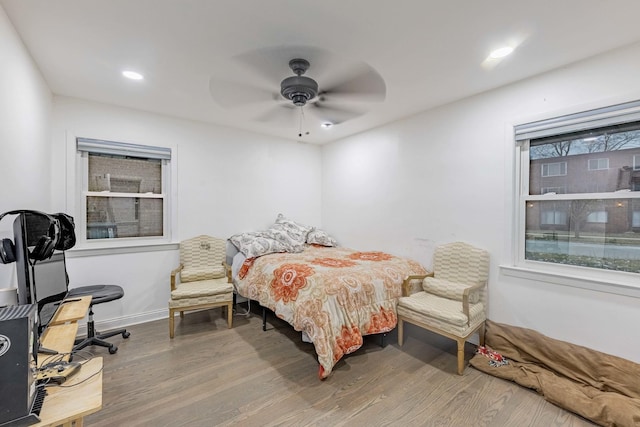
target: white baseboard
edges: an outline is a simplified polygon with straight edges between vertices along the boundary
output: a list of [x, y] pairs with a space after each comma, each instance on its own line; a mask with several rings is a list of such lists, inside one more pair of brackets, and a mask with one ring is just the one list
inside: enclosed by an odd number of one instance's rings
[[[96, 320], [94, 316], [95, 326], [96, 330], [101, 332], [124, 327], [157, 320], [166, 319], [168, 318], [168, 309], [166, 308], [147, 312], [105, 320]], [[78, 335], [82, 336], [87, 334], [87, 329], [86, 322], [79, 325]]]

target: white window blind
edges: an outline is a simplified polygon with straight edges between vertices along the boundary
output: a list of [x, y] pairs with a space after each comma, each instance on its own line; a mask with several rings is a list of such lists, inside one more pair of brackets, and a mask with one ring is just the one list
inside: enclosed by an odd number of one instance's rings
[[567, 115], [539, 121], [518, 125], [515, 128], [515, 137], [516, 143], [531, 139], [536, 139], [582, 131], [590, 129], [622, 124], [631, 122], [640, 121], [640, 101], [633, 101], [602, 108]]
[[135, 144], [84, 138], [77, 138], [77, 147], [78, 151], [83, 151], [91, 153], [95, 153], [135, 157], [154, 159], [171, 160], [171, 149], [164, 147], [146, 146]]

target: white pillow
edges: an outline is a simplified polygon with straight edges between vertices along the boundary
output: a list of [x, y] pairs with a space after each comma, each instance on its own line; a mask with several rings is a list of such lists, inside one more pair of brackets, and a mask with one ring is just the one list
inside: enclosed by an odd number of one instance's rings
[[285, 233], [292, 239], [296, 241], [301, 244], [304, 244], [307, 238], [308, 233], [314, 229], [313, 227], [307, 226], [296, 222], [285, 217], [281, 214], [279, 214], [274, 224], [269, 228]]
[[273, 234], [266, 232], [248, 232], [246, 233], [242, 233], [231, 236], [229, 239], [237, 248], [241, 252], [248, 258], [252, 258], [272, 253], [287, 252], [287, 246], [281, 242], [277, 240]]
[[309, 244], [315, 244], [329, 247], [333, 247], [337, 246], [337, 241], [327, 233], [325, 231], [318, 229], [314, 229], [308, 233], [306, 242]]

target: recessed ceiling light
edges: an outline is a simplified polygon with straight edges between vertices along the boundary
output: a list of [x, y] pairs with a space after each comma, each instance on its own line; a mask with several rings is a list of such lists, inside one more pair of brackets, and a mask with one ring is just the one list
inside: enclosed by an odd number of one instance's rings
[[140, 80], [144, 79], [144, 76], [139, 73], [133, 71], [129, 71], [127, 70], [122, 72], [123, 76], [133, 80]]
[[495, 59], [502, 58], [507, 56], [513, 52], [514, 48], [509, 46], [506, 46], [495, 50], [491, 52], [489, 56], [490, 58]]
[[324, 128], [329, 128], [333, 126], [333, 123], [329, 122], [325, 122], [320, 125]]

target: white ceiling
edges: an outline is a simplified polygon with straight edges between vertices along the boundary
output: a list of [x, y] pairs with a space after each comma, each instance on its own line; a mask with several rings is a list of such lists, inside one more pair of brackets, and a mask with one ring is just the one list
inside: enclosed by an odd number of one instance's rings
[[[640, 40], [640, 0], [446, 0], [115, 0], [0, 0], [2, 5], [54, 93], [184, 118], [231, 126], [271, 135], [321, 144], [359, 132], [447, 103], [525, 78]], [[302, 138], [298, 138], [301, 117], [292, 117], [290, 122], [256, 120], [263, 112], [282, 103], [263, 94], [279, 92], [279, 80], [292, 74], [284, 60], [281, 77], [273, 77], [273, 66], [256, 69], [242, 67], [238, 59], [253, 52], [293, 56], [309, 54], [312, 65], [307, 75], [317, 79], [322, 89], [323, 79], [314, 70], [335, 82], [353, 64], [366, 63], [378, 72], [386, 84], [386, 99], [382, 102], [349, 103], [364, 114], [327, 129], [319, 128], [320, 118], [305, 113]], [[237, 91], [240, 100], [264, 97], [262, 104], [220, 106], [209, 93], [211, 76], [218, 81], [229, 80], [229, 87]], [[485, 62], [490, 50], [508, 44], [519, 46], [513, 54], [499, 62]], [[120, 73], [128, 68], [146, 75], [144, 81], [125, 80]], [[239, 88], [238, 81], [246, 82], [246, 89]], [[313, 52], [327, 53], [315, 59]]]

